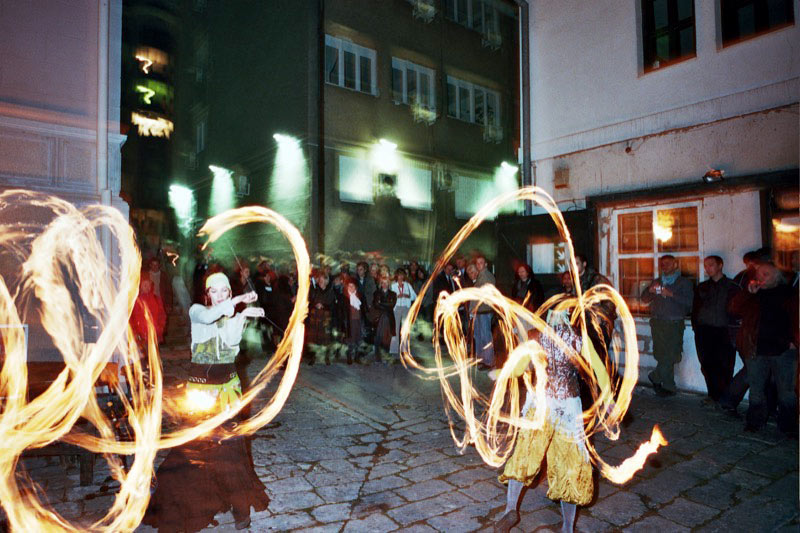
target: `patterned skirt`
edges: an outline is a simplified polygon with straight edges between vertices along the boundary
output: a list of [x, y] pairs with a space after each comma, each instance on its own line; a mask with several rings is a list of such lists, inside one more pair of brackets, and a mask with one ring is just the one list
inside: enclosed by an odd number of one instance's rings
[[[526, 485], [531, 485], [539, 473], [543, 460], [547, 460], [548, 498], [584, 506], [591, 501], [594, 488], [592, 468], [585, 445], [581, 414], [580, 398], [570, 398], [566, 400], [552, 400], [561, 404], [556, 408], [550, 408], [543, 427], [538, 430], [521, 429], [518, 434], [514, 450], [498, 480], [504, 483], [511, 478]], [[533, 420], [534, 409], [527, 409], [526, 420]]]

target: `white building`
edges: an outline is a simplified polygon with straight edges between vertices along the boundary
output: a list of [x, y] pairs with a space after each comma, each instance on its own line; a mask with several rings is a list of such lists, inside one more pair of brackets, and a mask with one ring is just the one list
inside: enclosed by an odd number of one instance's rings
[[[800, 33], [796, 21], [800, 6], [799, 1], [651, 0], [531, 0], [532, 149], [534, 183], [552, 192], [560, 205], [589, 209], [597, 219], [597, 268], [608, 275], [638, 315], [641, 378], [646, 379], [646, 369], [654, 366], [646, 308], [637, 301], [642, 285], [657, 275], [657, 256], [670, 252], [679, 258], [684, 274], [703, 281], [702, 258], [714, 254], [722, 257], [729, 277], [741, 270], [743, 253], [765, 246], [773, 246], [776, 260], [783, 263], [792, 249], [798, 249], [798, 103], [800, 92]], [[687, 320], [683, 361], [675, 370], [680, 389], [705, 391], [705, 385], [697, 360], [692, 332]], [[711, 169], [725, 170], [723, 181], [704, 182], [703, 177]]]
[[[120, 133], [119, 122], [120, 108], [121, 0], [0, 0], [0, 192], [11, 189], [26, 189], [55, 195], [79, 206], [100, 203], [117, 207], [127, 216], [129, 206], [119, 198], [120, 179], [120, 149], [125, 139]], [[29, 359], [59, 359], [58, 354], [38, 324], [30, 324]], [[19, 266], [1, 263], [0, 273], [6, 280], [18, 274]]]

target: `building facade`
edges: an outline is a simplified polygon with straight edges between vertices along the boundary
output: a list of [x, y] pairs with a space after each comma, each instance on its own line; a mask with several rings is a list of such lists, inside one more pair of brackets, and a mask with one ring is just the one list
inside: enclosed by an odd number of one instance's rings
[[[701, 262], [707, 255], [719, 255], [725, 260], [725, 272], [731, 277], [744, 267], [741, 258], [745, 252], [769, 246], [778, 265], [789, 269], [788, 258], [800, 248], [798, 208], [798, 102], [800, 94], [800, 56], [798, 52], [797, 1], [741, 1], [643, 0], [594, 2], [533, 0], [531, 4], [532, 100], [534, 183], [550, 191], [563, 209], [587, 211], [596, 225], [594, 261], [599, 270], [608, 275], [636, 315], [641, 361], [640, 378], [654, 365], [646, 306], [638, 299], [645, 285], [658, 274], [657, 257], [670, 252], [678, 258], [682, 272], [696, 283], [705, 279]], [[693, 391], [705, 389], [687, 319], [683, 361], [675, 370], [679, 386]]]
[[[193, 125], [176, 132], [177, 143], [195, 148], [185, 155], [185, 185], [194, 192], [198, 219], [235, 205], [261, 204], [283, 213], [303, 231], [312, 254], [352, 261], [375, 253], [394, 265], [415, 258], [430, 263], [474, 212], [496, 194], [519, 186], [519, 20], [517, 3], [497, 0], [321, 0], [317, 2], [204, 2], [198, 12], [192, 38], [195, 61], [204, 74], [195, 78], [190, 110], [183, 111]], [[268, 228], [252, 228], [233, 237], [237, 255], [252, 257], [286, 254], [286, 244]], [[480, 229], [467, 246], [494, 257], [496, 245], [490, 224]]]

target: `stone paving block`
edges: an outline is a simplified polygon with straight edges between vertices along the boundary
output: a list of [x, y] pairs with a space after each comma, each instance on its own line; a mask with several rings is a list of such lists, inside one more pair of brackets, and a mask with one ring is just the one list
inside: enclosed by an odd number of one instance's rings
[[405, 447], [410, 446], [408, 442], [403, 439], [399, 439], [395, 440], [387, 441], [381, 443], [382, 446], [387, 449], [396, 449]]
[[434, 517], [428, 520], [428, 523], [439, 531], [445, 531], [449, 533], [466, 533], [478, 530], [482, 527], [481, 523], [467, 512], [462, 510], [453, 512], [445, 515]]
[[726, 467], [713, 460], [709, 460], [696, 457], [695, 458], [677, 463], [670, 470], [687, 474], [698, 479], [703, 480], [711, 478], [722, 472]]
[[341, 504], [333, 504], [316, 507], [311, 513], [316, 520], [323, 523], [344, 521], [350, 519], [351, 508], [350, 504], [343, 503]]
[[352, 457], [348, 459], [348, 463], [349, 462], [359, 468], [371, 468], [375, 462], [375, 456], [362, 456], [360, 457]]
[[766, 485], [772, 483], [771, 479], [736, 468], [734, 468], [729, 471], [719, 475], [716, 479], [736, 485], [739, 490], [745, 489], [752, 492], [756, 492]]
[[640, 482], [634, 485], [630, 489], [632, 492], [646, 497], [651, 503], [660, 505], [671, 501], [683, 492], [697, 485], [699, 482], [696, 478], [676, 472], [668, 470], [651, 479]]
[[404, 488], [396, 489], [395, 492], [404, 498], [409, 501], [416, 501], [428, 498], [454, 489], [452, 485], [440, 480], [430, 480], [413, 484]]
[[702, 524], [719, 514], [719, 510], [697, 503], [692, 502], [682, 498], [678, 498], [674, 502], [659, 510], [660, 515], [672, 521], [687, 527], [692, 528]]
[[327, 503], [333, 503], [354, 501], [358, 498], [362, 484], [359, 481], [354, 483], [347, 483], [339, 485], [320, 487], [316, 489], [317, 494]]
[[434, 462], [446, 459], [448, 457], [441, 453], [437, 452], [430, 452], [428, 453], [415, 455], [407, 460], [403, 463], [410, 467], [415, 467]]
[[[547, 490], [546, 483], [541, 482], [534, 488], [530, 488], [525, 491], [519, 506], [519, 510], [522, 512], [531, 512], [550, 507], [554, 509], [558, 506], [556, 503], [546, 497], [546, 492]], [[505, 502], [505, 486], [503, 486], [503, 491], [502, 495], [498, 497], [498, 501]]]
[[368, 479], [372, 480], [375, 479], [400, 472], [407, 469], [405, 466], [397, 463], [387, 463], [385, 464], [380, 464], [373, 467], [369, 470]]
[[314, 492], [306, 491], [286, 493], [274, 494], [269, 505], [269, 509], [274, 513], [281, 513], [314, 507], [324, 503]]
[[[534, 531], [545, 526], [553, 526], [561, 523], [561, 514], [548, 509], [543, 509], [529, 513], [520, 513], [521, 516], [520, 521], [512, 530], [512, 532], [529, 532]], [[496, 519], [500, 519], [502, 515], [498, 515]]]
[[700, 532], [719, 533], [727, 533], [733, 531], [770, 531], [786, 525], [798, 517], [797, 502], [771, 500], [761, 497], [756, 497], [744, 501], [728, 510], [715, 520], [699, 529]]
[[251, 522], [250, 531], [288, 531], [297, 529], [311, 525], [315, 522], [307, 513], [301, 512], [297, 513], [275, 514], [270, 514], [268, 510], [263, 512], [251, 514]]
[[315, 487], [321, 487], [333, 485], [338, 485], [350, 482], [362, 481], [366, 476], [366, 471], [353, 469], [352, 471], [332, 472], [328, 472], [319, 470], [315, 470], [306, 474], [304, 478]]
[[347, 450], [352, 456], [357, 456], [372, 455], [377, 448], [377, 444], [372, 443], [365, 445], [360, 445], [348, 447]]
[[601, 501], [598, 501], [590, 510], [592, 516], [620, 527], [625, 526], [635, 519], [643, 515], [646, 510], [646, 506], [636, 494], [624, 492], [619, 492]]
[[672, 533], [677, 533], [688, 532], [691, 530], [668, 520], [658, 516], [649, 516], [641, 520], [626, 527], [624, 531], [634, 533], [663, 533], [667, 532]]
[[341, 531], [343, 526], [344, 526], [344, 522], [336, 522], [318, 526], [296, 530], [299, 533], [337, 533]]
[[404, 429], [412, 433], [417, 434], [423, 433], [438, 432], [443, 430], [447, 425], [446, 423], [442, 424], [441, 422], [437, 421], [427, 421], [423, 423], [405, 427]]
[[487, 481], [483, 481], [462, 489], [460, 491], [468, 496], [472, 499], [479, 502], [490, 501], [498, 499], [505, 499], [506, 487], [495, 480], [489, 480]]
[[353, 507], [351, 514], [352, 518], [362, 518], [376, 512], [384, 512], [390, 509], [404, 505], [408, 502], [392, 491], [385, 491], [379, 493], [369, 494], [358, 498]]
[[388, 513], [391, 517], [402, 525], [406, 525], [412, 523], [422, 520], [426, 520], [435, 516], [446, 513], [470, 504], [471, 500], [463, 494], [455, 493], [446, 493], [435, 497], [425, 500], [408, 504], [389, 511]]
[[781, 477], [789, 468], [797, 469], [797, 458], [792, 459], [788, 457], [781, 460], [774, 458], [766, 458], [759, 454], [751, 454], [737, 463], [736, 467], [743, 470], [774, 479]]
[[410, 454], [404, 451], [397, 449], [393, 449], [389, 451], [389, 452], [377, 457], [376, 464], [384, 463], [397, 462], [402, 461], [408, 458]]
[[323, 468], [328, 471], [333, 472], [347, 472], [353, 470], [353, 463], [349, 460], [336, 459], [338, 460], [325, 460], [318, 462], [316, 466]]
[[357, 438], [362, 442], [367, 443], [377, 443], [385, 440], [384, 434], [376, 433], [367, 434], [361, 435]]
[[357, 423], [358, 424], [338, 425], [333, 425], [327, 429], [324, 430], [324, 435], [329, 437], [344, 436], [353, 436], [358, 435], [371, 434], [375, 432], [374, 429], [365, 424]]
[[397, 429], [394, 429], [386, 434], [385, 438], [390, 441], [402, 438], [412, 434], [409, 431]]
[[759, 496], [776, 499], [788, 499], [795, 502], [800, 501], [800, 497], [798, 483], [798, 478], [797, 471], [786, 475], [776, 482], [769, 484], [760, 494]]
[[418, 467], [408, 470], [402, 473], [402, 476], [413, 482], [417, 482], [448, 474], [460, 470], [460, 467], [451, 459], [441, 461]]
[[448, 482], [460, 487], [468, 487], [480, 481], [496, 478], [496, 472], [486, 467], [475, 467], [461, 470], [450, 475], [445, 478]]
[[408, 480], [394, 475], [390, 475], [379, 479], [365, 482], [362, 488], [362, 494], [368, 494], [403, 487], [409, 484]]
[[397, 524], [383, 514], [375, 513], [361, 519], [351, 520], [346, 523], [343, 531], [346, 533], [381, 533], [397, 530]]
[[427, 525], [423, 524], [417, 524], [412, 526], [406, 527], [402, 529], [403, 533], [436, 533], [437, 530]]
[[691, 500], [700, 503], [722, 510], [727, 509], [734, 501], [734, 496], [738, 488], [736, 485], [715, 479], [703, 485], [693, 488], [686, 492], [686, 497]]
[[273, 474], [277, 479], [281, 479], [291, 477], [301, 476], [305, 474], [306, 470], [293, 463], [289, 464], [266, 465], [267, 470]]
[[576, 515], [575, 527], [575, 531], [582, 533], [610, 533], [618, 530], [617, 528], [606, 522], [597, 519], [588, 514], [585, 510], [579, 508]]
[[271, 494], [277, 494], [290, 492], [294, 492], [312, 489], [312, 485], [307, 482], [303, 477], [291, 477], [271, 482], [265, 485]]
[[345, 449], [333, 447], [327, 448], [300, 448], [287, 452], [293, 461], [302, 462], [316, 462], [327, 459], [344, 459], [350, 456]]

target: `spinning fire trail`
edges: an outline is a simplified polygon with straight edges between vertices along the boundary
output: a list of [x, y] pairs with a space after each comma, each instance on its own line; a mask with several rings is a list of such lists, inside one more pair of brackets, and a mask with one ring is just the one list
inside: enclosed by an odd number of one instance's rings
[[[162, 377], [151, 319], [147, 354], [140, 354], [127, 325], [139, 284], [141, 261], [132, 230], [118, 210], [97, 205], [80, 210], [55, 197], [24, 191], [9, 191], [0, 195], [0, 255], [22, 266], [20, 275], [8, 271], [0, 281], [0, 323], [11, 327], [0, 328], [5, 355], [0, 378], [0, 499], [13, 531], [84, 531], [109, 532], [132, 531], [140, 522], [147, 507], [155, 456], [159, 449], [176, 446], [212, 432], [218, 439], [253, 433], [274, 418], [282, 408], [297, 376], [302, 350], [310, 265], [304, 241], [297, 230], [281, 216], [263, 207], [247, 207], [228, 211], [209, 220], [199, 232], [213, 242], [228, 230], [242, 224], [257, 222], [275, 225], [291, 243], [297, 265], [299, 282], [297, 300], [286, 333], [271, 361], [260, 372], [235, 408], [215, 413], [165, 434], [161, 433], [162, 416], [186, 419], [186, 411], [195, 408], [184, 399], [162, 403]], [[104, 455], [120, 488], [113, 505], [104, 517], [91, 525], [74, 526], [43, 505], [31, 480], [24, 479], [20, 485], [16, 469], [20, 455], [27, 449], [42, 447], [59, 439]], [[40, 321], [67, 366], [45, 393], [27, 402], [26, 345], [22, 327], [35, 312], [30, 302], [40, 300]], [[116, 392], [123, 404], [134, 440], [117, 441], [111, 422], [99, 408], [93, 385], [110, 364], [122, 366], [129, 398], [117, 383]], [[273, 396], [259, 411], [229, 431], [218, 427], [254, 399], [285, 364], [286, 368]], [[99, 326], [100, 335], [95, 344], [83, 343], [83, 319], [78, 311], [77, 302]], [[113, 255], [102, 249], [97, 232], [110, 232], [116, 245]], [[93, 426], [93, 435], [74, 426], [81, 416]], [[117, 454], [134, 456], [127, 472]], [[147, 355], [149, 372], [146, 381], [140, 358]], [[42, 222], [21, 223], [33, 215]]]
[[[401, 358], [404, 365], [420, 372], [423, 376], [440, 381], [454, 441], [463, 449], [472, 443], [487, 465], [500, 466], [510, 456], [519, 428], [538, 429], [543, 426], [546, 414], [545, 389], [548, 365], [540, 343], [528, 339], [529, 332], [537, 331], [551, 339], [567, 353], [590, 386], [594, 402], [583, 414], [587, 438], [585, 444], [592, 460], [609, 481], [620, 484], [629, 480], [642, 467], [648, 455], [667, 444], [656, 425], [649, 440], [642, 443], [634, 455], [617, 466], [611, 466], [600, 457], [588, 437], [601, 430], [614, 441], [619, 437], [619, 426], [630, 404], [633, 389], [638, 380], [638, 348], [633, 317], [619, 293], [608, 285], [600, 285], [583, 292], [580, 286], [571, 238], [561, 214], [551, 196], [538, 187], [527, 187], [501, 196], [483, 207], [456, 235], [445, 250], [411, 308], [401, 332]], [[556, 296], [545, 302], [536, 313], [503, 296], [491, 285], [460, 290], [452, 294], [442, 293], [435, 308], [433, 341], [436, 367], [422, 367], [409, 351], [409, 334], [420, 309], [424, 293], [468, 236], [488, 216], [504, 204], [519, 200], [529, 200], [545, 208], [553, 219], [570, 252], [570, 268], [576, 297]], [[496, 384], [489, 399], [472, 385], [471, 369], [478, 361], [468, 355], [458, 308], [469, 301], [489, 305], [497, 315], [505, 343], [509, 348], [508, 360], [497, 375]], [[587, 327], [599, 328], [593, 305], [609, 300], [615, 305], [622, 324], [626, 361], [624, 374], [618, 383], [613, 379], [616, 361], [603, 361], [595, 351]], [[574, 309], [573, 319], [580, 315], [582, 346], [580, 354], [566, 345], [542, 318], [550, 310]], [[531, 372], [524, 373], [523, 378], [528, 395], [534, 395], [536, 409], [532, 421], [521, 417], [519, 384], [515, 376], [530, 364], [535, 370], [535, 386]], [[457, 436], [452, 413], [467, 424], [462, 437]], [[441, 332], [452, 363], [444, 365], [439, 336]], [[452, 376], [460, 379], [460, 390], [457, 394], [449, 380]], [[616, 334], [612, 345], [615, 358], [621, 349]], [[476, 408], [483, 413], [476, 416]]]

